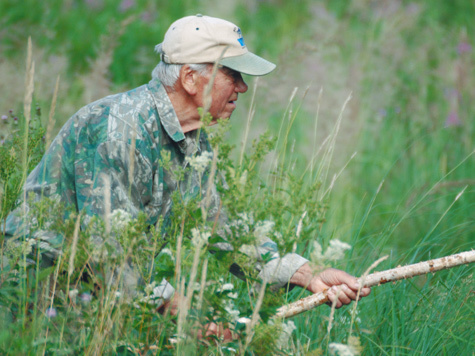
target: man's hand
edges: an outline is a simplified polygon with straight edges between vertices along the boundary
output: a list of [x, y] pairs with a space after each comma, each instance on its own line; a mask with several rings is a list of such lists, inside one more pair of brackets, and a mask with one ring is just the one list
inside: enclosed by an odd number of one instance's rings
[[[359, 286], [356, 278], [343, 271], [332, 268], [327, 269], [316, 275], [315, 276], [311, 268], [307, 262], [292, 276], [290, 282], [308, 290], [313, 293], [323, 292], [324, 290], [328, 290], [328, 297], [332, 303], [336, 301], [336, 308], [340, 308], [343, 305], [349, 304], [351, 301], [356, 299]], [[361, 288], [360, 297], [364, 297], [370, 294], [371, 288]]]
[[[225, 328], [221, 322], [210, 322], [201, 327], [199, 324], [195, 325], [195, 329], [193, 333], [197, 338], [201, 340], [206, 339], [212, 339], [214, 336], [220, 339], [224, 342], [230, 342], [237, 338], [237, 335], [232, 332], [229, 328]], [[171, 300], [167, 301], [159, 308], [158, 307], [158, 312], [162, 314], [169, 314], [173, 316], [177, 315], [180, 307], [180, 303], [183, 303], [184, 297], [177, 293], [176, 292]]]
[[[204, 327], [198, 329], [196, 335], [198, 339], [212, 339], [213, 336], [219, 338], [225, 343], [230, 342], [237, 338], [237, 335], [233, 334], [233, 333], [229, 328], [225, 328], [221, 322], [219, 323], [211, 322], [204, 325]], [[204, 336], [203, 334], [204, 331]]]
[[160, 314], [168, 314], [174, 316], [178, 314], [179, 305], [183, 302], [183, 296], [179, 295], [176, 291], [174, 296], [173, 296], [171, 300], [168, 300], [163, 303], [157, 310]]

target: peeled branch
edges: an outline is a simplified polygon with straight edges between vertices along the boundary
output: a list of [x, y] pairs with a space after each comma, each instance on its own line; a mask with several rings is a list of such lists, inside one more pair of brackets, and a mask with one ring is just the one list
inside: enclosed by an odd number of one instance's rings
[[[461, 265], [475, 262], [475, 250], [472, 250], [440, 258], [422, 262], [375, 273], [364, 276], [358, 279], [361, 288], [378, 286], [386, 283], [409, 278], [420, 275], [431, 273]], [[275, 317], [280, 318], [289, 318], [328, 302], [329, 300], [327, 293], [328, 290], [325, 290], [279, 308]]]

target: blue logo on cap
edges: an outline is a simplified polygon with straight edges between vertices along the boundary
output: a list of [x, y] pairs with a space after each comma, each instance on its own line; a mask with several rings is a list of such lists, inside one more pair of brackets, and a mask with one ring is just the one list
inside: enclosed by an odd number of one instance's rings
[[235, 30], [239, 36], [238, 41], [242, 47], [245, 47], [245, 45], [241, 30], [240, 28], [236, 28]]

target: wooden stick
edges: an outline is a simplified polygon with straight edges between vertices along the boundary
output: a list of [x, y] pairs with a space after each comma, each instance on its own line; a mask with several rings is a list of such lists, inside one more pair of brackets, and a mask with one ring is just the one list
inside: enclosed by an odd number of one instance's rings
[[[412, 277], [454, 267], [461, 265], [475, 262], [475, 250], [472, 250], [440, 258], [379, 272], [374, 273], [358, 279], [358, 282], [365, 287], [371, 287], [403, 279], [412, 278]], [[279, 308], [275, 317], [279, 318], [289, 318], [314, 308], [329, 301], [327, 294], [327, 290], [325, 290]]]

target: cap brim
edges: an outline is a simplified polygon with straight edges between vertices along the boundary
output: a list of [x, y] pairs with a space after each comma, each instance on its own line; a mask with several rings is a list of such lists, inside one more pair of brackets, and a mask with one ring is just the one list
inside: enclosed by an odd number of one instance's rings
[[245, 53], [245, 54], [237, 56], [224, 58], [219, 61], [220, 64], [227, 67], [247, 75], [258, 76], [266, 75], [275, 69], [276, 65], [250, 52]]

